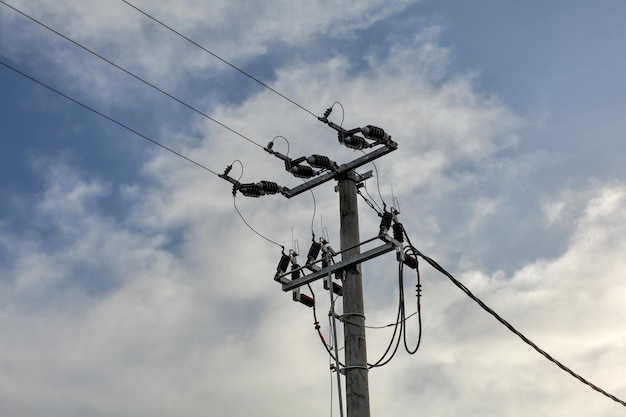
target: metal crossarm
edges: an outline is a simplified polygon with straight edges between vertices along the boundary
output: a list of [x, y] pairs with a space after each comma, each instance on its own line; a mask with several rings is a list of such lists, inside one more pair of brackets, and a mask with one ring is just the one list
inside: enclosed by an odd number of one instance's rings
[[348, 259], [328, 266], [310, 274], [301, 277], [297, 279], [283, 284], [282, 287], [283, 291], [290, 291], [329, 275], [338, 273], [348, 269], [353, 266], [394, 250], [396, 246], [393, 242], [389, 242]]

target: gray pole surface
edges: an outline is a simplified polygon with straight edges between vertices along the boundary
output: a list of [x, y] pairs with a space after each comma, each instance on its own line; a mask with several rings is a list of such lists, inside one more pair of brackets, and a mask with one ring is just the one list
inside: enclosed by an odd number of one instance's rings
[[[370, 417], [370, 412], [368, 378], [364, 310], [361, 267], [359, 264], [345, 272], [343, 286], [343, 313], [351, 323], [344, 322], [346, 398], [347, 417]], [[340, 206], [340, 242], [342, 251], [360, 243], [357, 192], [355, 174], [352, 170], [338, 182]], [[360, 253], [360, 249], [357, 247], [342, 253], [342, 260], [348, 259]]]

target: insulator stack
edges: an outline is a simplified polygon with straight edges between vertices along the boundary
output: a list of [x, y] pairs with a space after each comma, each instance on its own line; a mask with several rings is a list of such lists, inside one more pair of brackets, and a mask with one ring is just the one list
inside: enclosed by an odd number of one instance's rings
[[401, 242], [403, 242], [404, 236], [402, 223], [396, 222], [393, 226], [393, 237], [396, 241]]
[[406, 254], [404, 256], [403, 263], [408, 267], [412, 269], [416, 269], [418, 266], [418, 262], [417, 258]]
[[292, 166], [289, 170], [295, 177], [302, 178], [309, 178], [314, 176], [315, 172], [311, 167], [307, 166], [299, 165], [294, 165], [296, 166]]
[[255, 184], [244, 184], [239, 187], [239, 191], [245, 196], [252, 197], [259, 197], [264, 194], [263, 193], [259, 187]]
[[301, 268], [297, 263], [293, 262], [291, 266], [291, 275], [292, 281], [297, 279], [300, 278], [301, 274]]
[[386, 141], [392, 138], [381, 128], [375, 126], [369, 125], [361, 129], [361, 131], [366, 137], [377, 140], [381, 140]]
[[257, 187], [261, 190], [267, 194], [275, 194], [279, 192], [280, 192], [280, 187], [277, 183], [269, 181], [264, 181], [264, 180], [257, 183], [256, 182], [256, 187]]
[[382, 218], [380, 224], [380, 228], [379, 233], [383, 234], [387, 232], [391, 227], [392, 220], [394, 215], [390, 212], [385, 211], [382, 216]]
[[313, 241], [307, 256], [307, 262], [309, 263], [313, 263], [317, 258], [320, 252], [321, 247], [320, 243]]
[[290, 258], [288, 255], [284, 254], [281, 257], [281, 258], [277, 267], [277, 275], [284, 274], [287, 270], [289, 264]]
[[339, 136], [339, 141], [346, 146], [350, 148], [357, 149], [361, 149], [367, 146], [367, 143], [365, 139], [359, 136], [344, 136], [344, 134], [340, 132], [338, 136]]
[[328, 157], [321, 155], [316, 155], [314, 154], [307, 158], [307, 163], [313, 167], [321, 168], [325, 168], [328, 169], [332, 167], [332, 163], [330, 159]]

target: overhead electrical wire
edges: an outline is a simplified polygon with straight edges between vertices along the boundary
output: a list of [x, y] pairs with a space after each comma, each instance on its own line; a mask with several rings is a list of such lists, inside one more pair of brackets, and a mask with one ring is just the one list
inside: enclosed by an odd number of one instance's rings
[[215, 123], [245, 140], [263, 149], [264, 147], [256, 141], [237, 131], [200, 110], [153, 84], [141, 77], [124, 68], [96, 52], [88, 48], [76, 41], [20, 10], [2, 0], [0, 0], [1, 3], [30, 20], [69, 42], [89, 53], [128, 75], [159, 92], [189, 109]]
[[[435, 269], [447, 277], [470, 298], [523, 341], [555, 365], [582, 383], [621, 405], [626, 406], [626, 402], [620, 399], [587, 380], [556, 359], [520, 332], [477, 297], [465, 286], [430, 257], [426, 256], [411, 244], [409, 237], [405, 234], [406, 238], [415, 257], [421, 257]], [[2, 0], [2, 4], [77, 46], [188, 108], [255, 145], [263, 149], [264, 147], [257, 142], [240, 133], [169, 93], [102, 56]], [[189, 162], [219, 177], [216, 172], [184, 155], [117, 120], [64, 93], [53, 87], [0, 60], [0, 64], [7, 68], [76, 104], [112, 122], [136, 135]], [[214, 53], [126, 0], [121, 1], [167, 29], [249, 78], [303, 110], [317, 119], [317, 115], [260, 80]], [[402, 331], [402, 326], [409, 317], [404, 317], [403, 288], [400, 278], [401, 293], [398, 314], [391, 343], [379, 361], [367, 366], [372, 367], [381, 366], [389, 362], [396, 352], [400, 341], [399, 337], [391, 357], [382, 361], [391, 348], [399, 325], [400, 333], [404, 333], [404, 342], [406, 350], [411, 354], [418, 350], [421, 339], [421, 317], [420, 321], [420, 333], [416, 348], [412, 350], [408, 348], [406, 340], [406, 333]], [[283, 246], [264, 236], [251, 227], [243, 217], [237, 207], [234, 196], [234, 208], [247, 226], [255, 233], [267, 241], [276, 245], [284, 250]], [[332, 358], [333, 355], [320, 332], [318, 322], [315, 318], [316, 325], [322, 341]], [[378, 193], [384, 206], [386, 205], [380, 191], [377, 174], [377, 181]], [[419, 271], [418, 273], [418, 298], [419, 300]], [[372, 203], [368, 203], [374, 210], [378, 212]], [[418, 300], [418, 313], [413, 313], [419, 315], [420, 309]], [[401, 277], [402, 264], [399, 265]], [[335, 102], [341, 106], [343, 111], [341, 103]]]
[[123, 123], [85, 104], [78, 100], [73, 98], [49, 85], [39, 80], [0, 60], [0, 64], [9, 69], [34, 82], [78, 105], [106, 119], [131, 132], [143, 139], [148, 141], [177, 156], [219, 177], [218, 173], [186, 156], [163, 144], [145, 135]]
[[271, 87], [257, 78], [221, 57], [173, 28], [140, 8], [125, 0], [121, 1], [178, 36], [219, 60], [267, 89], [293, 104], [304, 111], [308, 113], [317, 119], [317, 115], [303, 106]]
[[408, 236], [405, 235], [408, 243], [415, 254], [423, 259], [435, 269], [451, 280], [453, 284], [463, 291], [468, 297], [474, 301], [484, 310], [492, 316], [523, 341], [548, 360], [580, 382], [588, 386], [597, 392], [618, 403], [626, 407], [626, 402], [592, 383], [556, 359], [523, 334], [471, 292], [466, 286], [459, 281], [450, 273], [431, 258], [425, 255], [412, 245]]

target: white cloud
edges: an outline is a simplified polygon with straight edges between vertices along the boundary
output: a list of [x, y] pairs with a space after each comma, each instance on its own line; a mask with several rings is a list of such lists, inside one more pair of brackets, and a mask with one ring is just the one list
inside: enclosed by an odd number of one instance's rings
[[[281, 251], [250, 232], [233, 211], [229, 184], [162, 151], [147, 159], [140, 178], [121, 184], [93, 177], [63, 160], [40, 166], [39, 173], [47, 179], [44, 191], [29, 208], [34, 220], [22, 235], [3, 229], [0, 245], [13, 259], [1, 268], [0, 325], [5, 335], [0, 344], [0, 409], [6, 415], [197, 415], [200, 409], [228, 415], [293, 415], [295, 408], [310, 416], [328, 412], [328, 361], [313, 329], [311, 311], [291, 301], [271, 279]], [[516, 154], [517, 131], [525, 125], [502, 102], [477, 90], [472, 74], [456, 74], [450, 66], [449, 50], [439, 46], [437, 27], [391, 45], [388, 51], [365, 51], [367, 67], [361, 68], [344, 56], [331, 56], [313, 63], [293, 62], [277, 69], [275, 88], [319, 114], [337, 99], [345, 106], [345, 126], [381, 125], [399, 142], [399, 150], [378, 161], [383, 196], [389, 203], [391, 182], [403, 208], [401, 219], [421, 250], [442, 254], [444, 267], [453, 250], [470, 252], [480, 245], [484, 223], [513, 203], [480, 188], [496, 176], [514, 187], [540, 157]], [[487, 303], [565, 363], [609, 390], [624, 391], [616, 375], [624, 345], [621, 305], [626, 290], [619, 279], [623, 272], [625, 187], [618, 183], [588, 191], [576, 190], [545, 200], [546, 222], [555, 226], [566, 212], [571, 241], [558, 257], [534, 259], [512, 274], [489, 271], [472, 262], [459, 277]], [[388, 367], [371, 372], [373, 415], [410, 415], [417, 409], [428, 415], [503, 415], [515, 409], [524, 414], [570, 415], [583, 409], [587, 414], [617, 416], [617, 407], [543, 360], [433, 271], [424, 271], [424, 346], [415, 357], [400, 353]], [[320, 8], [306, 2], [306, 20], [299, 19], [292, 6], [269, 5], [240, 14], [231, 4], [189, 2], [166, 5], [151, 2], [143, 5], [158, 10], [195, 38], [212, 40], [231, 57], [247, 60], [277, 41], [302, 45], [314, 36], [328, 35], [338, 26], [349, 33], [402, 8], [405, 3], [362, 2], [350, 8], [334, 3]], [[40, 13], [82, 39], [87, 39], [167, 82], [184, 84], [182, 72], [206, 70], [214, 65], [167, 42], [156, 56], [152, 53], [165, 36], [118, 5], [87, 2], [54, 5], [40, 1]], [[341, 163], [354, 158], [354, 152], [339, 148], [334, 132], [291, 104], [264, 90], [236, 104], [213, 105], [212, 116], [263, 145], [276, 135], [286, 136], [292, 156], [327, 153]], [[279, 160], [211, 122], [197, 119], [188, 129], [157, 126], [160, 136], [194, 159], [219, 172], [237, 158], [245, 165], [242, 181], [273, 180], [290, 187], [300, 183], [285, 173]], [[290, 200], [274, 197], [236, 200], [249, 223], [260, 232], [288, 247], [292, 233], [305, 251], [313, 210], [310, 194]], [[389, 258], [367, 265], [368, 324], [386, 324], [394, 318], [395, 267]], [[316, 190], [316, 233], [322, 216], [334, 247], [338, 246], [337, 203], [331, 184]], [[379, 218], [362, 204], [362, 238], [375, 234]], [[369, 331], [372, 359], [384, 348], [388, 333]], [[140, 54], [114, 49], [120, 39], [137, 39]], [[127, 206], [124, 211], [105, 210], [106, 203], [121, 198]], [[325, 324], [327, 304], [321, 292], [319, 317]], [[213, 32], [202, 29], [213, 20], [218, 26]], [[79, 76], [83, 63], [76, 61], [73, 76]], [[336, 106], [331, 118], [338, 122], [342, 114]], [[572, 197], [580, 209], [567, 211]], [[497, 224], [514, 229], [523, 225]]]

